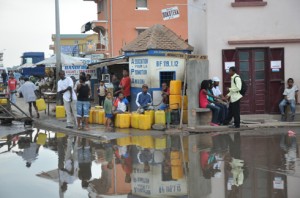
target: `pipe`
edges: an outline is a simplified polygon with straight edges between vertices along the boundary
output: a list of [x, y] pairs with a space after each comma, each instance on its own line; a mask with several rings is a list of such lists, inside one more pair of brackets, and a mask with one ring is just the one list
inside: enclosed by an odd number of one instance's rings
[[113, 22], [112, 18], [113, 14], [112, 15], [113, 7], [113, 0], [110, 0], [110, 35], [111, 39], [110, 37], [111, 45], [111, 57], [114, 57], [113, 46], [114, 45], [113, 38]]

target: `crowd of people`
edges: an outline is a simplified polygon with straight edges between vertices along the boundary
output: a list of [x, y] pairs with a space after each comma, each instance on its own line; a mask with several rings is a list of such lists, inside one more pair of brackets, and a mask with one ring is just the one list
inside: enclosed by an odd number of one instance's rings
[[211, 126], [228, 125], [234, 117], [234, 125], [230, 126], [232, 128], [240, 128], [240, 101], [243, 96], [241, 93], [242, 87], [242, 81], [240, 77], [236, 72], [236, 68], [232, 66], [229, 70], [229, 74], [231, 77], [231, 87], [227, 89], [228, 93], [226, 96], [222, 95], [219, 85], [220, 79], [217, 77], [215, 77], [211, 80], [206, 80], [202, 81], [200, 90], [199, 95], [199, 104], [200, 108], [209, 108], [212, 112], [212, 119], [210, 124]]
[[[236, 68], [232, 67], [228, 70], [231, 77], [231, 86], [227, 90], [227, 95], [223, 95], [219, 87], [220, 80], [217, 76], [209, 80], [202, 80], [201, 87], [199, 93], [199, 108], [209, 108], [212, 112], [211, 126], [228, 125], [234, 117], [234, 124], [229, 127], [240, 128], [240, 102], [245, 94], [245, 85], [242, 79], [236, 72]], [[81, 72], [78, 80], [70, 77], [66, 77], [64, 71], [59, 72], [60, 79], [57, 85], [57, 91], [61, 96], [67, 115], [67, 128], [73, 128], [74, 124], [79, 129], [89, 129], [88, 120], [91, 103], [90, 103], [92, 94], [91, 75]], [[100, 80], [97, 89], [97, 94], [99, 101], [99, 105], [104, 108], [106, 120], [106, 128], [111, 129], [114, 117], [118, 114], [130, 111], [130, 104], [132, 99], [131, 94], [131, 81], [128, 70], [124, 68], [122, 79], [119, 81], [116, 75], [112, 73], [111, 80], [114, 89], [108, 89], [103, 80]], [[11, 72], [8, 74], [4, 71], [1, 76], [7, 86], [7, 91], [11, 102], [16, 104], [16, 93], [22, 94], [29, 107], [29, 112], [31, 117], [33, 117], [32, 110], [32, 105], [36, 111], [36, 117], [39, 118], [39, 114], [36, 105], [37, 93], [43, 85], [47, 85], [54, 80], [51, 78], [41, 78], [34, 83], [30, 78], [19, 77], [16, 80], [15, 73]], [[289, 78], [287, 82], [287, 87], [283, 92], [284, 99], [280, 102], [279, 107], [281, 114], [281, 121], [287, 121], [286, 106], [290, 105], [291, 111], [291, 116], [290, 120], [294, 122], [296, 110], [296, 104], [299, 104], [298, 99], [298, 88], [294, 83], [293, 79]], [[154, 110], [152, 97], [147, 84], [144, 84], [141, 91], [135, 99], [135, 103], [138, 108], [136, 112], [143, 113], [147, 110]], [[161, 86], [162, 90], [161, 94], [162, 100], [156, 109], [163, 110], [168, 109], [170, 91], [167, 83], [163, 82]]]

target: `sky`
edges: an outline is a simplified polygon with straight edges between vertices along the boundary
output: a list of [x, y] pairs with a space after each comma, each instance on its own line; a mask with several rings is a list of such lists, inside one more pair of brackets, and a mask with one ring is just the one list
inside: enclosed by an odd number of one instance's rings
[[[0, 52], [4, 52], [4, 67], [10, 67], [20, 65], [21, 61], [22, 52], [44, 52], [46, 58], [52, 55], [53, 51], [49, 50], [49, 45], [52, 44], [51, 35], [55, 33], [55, 0], [0, 0]], [[97, 19], [97, 7], [95, 1], [73, 0], [59, 0], [60, 12], [60, 30], [61, 34], [80, 34], [81, 26], [87, 22]], [[89, 34], [94, 32], [90, 31]]]

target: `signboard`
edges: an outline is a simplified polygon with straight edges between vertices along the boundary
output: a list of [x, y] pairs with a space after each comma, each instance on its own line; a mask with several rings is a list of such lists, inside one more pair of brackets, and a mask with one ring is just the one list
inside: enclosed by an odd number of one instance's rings
[[66, 72], [65, 73], [66, 77], [70, 77], [73, 76], [77, 79], [79, 79], [79, 76], [80, 72], [86, 72], [84, 73], [89, 74], [91, 75], [91, 79], [97, 79], [97, 73], [95, 69], [87, 69], [87, 66], [64, 66], [63, 65], [62, 70]]
[[208, 58], [208, 56], [206, 55], [201, 55], [187, 54], [176, 52], [172, 52], [164, 54], [168, 57], [179, 58], [193, 60], [191, 59], [200, 60], [207, 60]]
[[229, 71], [230, 67], [235, 67], [235, 62], [225, 62], [225, 70], [228, 71]]
[[146, 57], [140, 57], [135, 58], [131, 58], [130, 61], [130, 71], [131, 83], [133, 87], [140, 87], [144, 84], [148, 84], [147, 80], [148, 78], [148, 73], [149, 59]]
[[282, 65], [281, 67], [281, 61], [279, 60], [277, 61], [271, 61], [271, 69], [281, 69]]
[[182, 196], [187, 195], [187, 182], [185, 179], [166, 181], [162, 181], [162, 175], [161, 177], [162, 169], [162, 165], [150, 166], [151, 170], [148, 172], [144, 172], [144, 165], [139, 164], [135, 164], [134, 166], [133, 164], [132, 183], [131, 181], [132, 189], [132, 194], [137, 195], [149, 197], [155, 197], [178, 196]]
[[173, 7], [164, 9], [161, 11], [163, 16], [163, 20], [168, 20], [173, 19], [181, 17], [180, 16], [179, 10], [177, 6]]
[[80, 52], [79, 51], [78, 45], [62, 45], [61, 48], [61, 53], [69, 55], [76, 55]]
[[273, 187], [274, 189], [278, 189], [283, 190], [284, 188], [284, 182], [281, 177], [275, 177], [273, 181]]

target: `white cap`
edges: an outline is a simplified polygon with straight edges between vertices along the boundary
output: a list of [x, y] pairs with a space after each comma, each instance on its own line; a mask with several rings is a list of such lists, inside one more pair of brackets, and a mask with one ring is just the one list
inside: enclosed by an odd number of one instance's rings
[[220, 79], [217, 77], [213, 77], [212, 80], [214, 82], [220, 82]]

